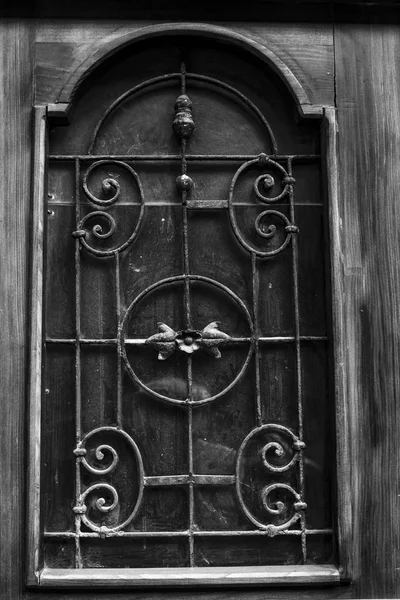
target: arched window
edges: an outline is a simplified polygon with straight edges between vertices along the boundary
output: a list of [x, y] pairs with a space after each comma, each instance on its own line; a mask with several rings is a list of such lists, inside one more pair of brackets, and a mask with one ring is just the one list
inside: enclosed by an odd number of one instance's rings
[[322, 108], [314, 111], [319, 118], [304, 118], [298, 106], [300, 93], [285, 70], [251, 45], [247, 48], [214, 32], [208, 36], [178, 28], [173, 35], [154, 35], [127, 45], [99, 63], [76, 88], [67, 127], [54, 123], [49, 133], [46, 233], [43, 394], [37, 379], [31, 394], [34, 419], [42, 418], [40, 430], [33, 425], [33, 446], [37, 448], [33, 480], [42, 475], [30, 545], [39, 551], [35, 570], [42, 585], [114, 582], [119, 585], [266, 583], [338, 581], [336, 507], [332, 493], [335, 470], [335, 413], [326, 167], [326, 150], [320, 147]]

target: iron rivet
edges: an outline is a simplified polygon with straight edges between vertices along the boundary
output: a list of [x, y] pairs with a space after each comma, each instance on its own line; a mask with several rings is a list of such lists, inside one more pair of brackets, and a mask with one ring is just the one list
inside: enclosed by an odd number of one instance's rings
[[264, 166], [267, 164], [268, 164], [269, 160], [266, 154], [265, 153], [261, 153], [258, 158], [259, 165]]
[[188, 175], [184, 174], [181, 175], [176, 178], [176, 183], [178, 190], [182, 191], [186, 191], [190, 190], [193, 186], [193, 181]]

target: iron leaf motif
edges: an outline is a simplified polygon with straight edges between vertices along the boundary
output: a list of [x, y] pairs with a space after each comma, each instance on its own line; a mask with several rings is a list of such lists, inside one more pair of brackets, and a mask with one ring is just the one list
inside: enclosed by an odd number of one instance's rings
[[202, 331], [194, 330], [184, 330], [176, 332], [170, 327], [164, 323], [158, 323], [159, 333], [153, 335], [146, 339], [146, 343], [158, 351], [158, 360], [165, 360], [174, 353], [175, 349], [188, 354], [192, 354], [198, 350], [202, 349], [214, 358], [221, 358], [221, 353], [218, 347], [231, 339], [229, 335], [219, 330], [219, 322], [215, 321], [210, 323]]
[[171, 355], [172, 355], [175, 349], [176, 332], [166, 324], [160, 322], [158, 323], [159, 333], [149, 337], [145, 343], [153, 347], [159, 351], [158, 358], [160, 360], [165, 360]]

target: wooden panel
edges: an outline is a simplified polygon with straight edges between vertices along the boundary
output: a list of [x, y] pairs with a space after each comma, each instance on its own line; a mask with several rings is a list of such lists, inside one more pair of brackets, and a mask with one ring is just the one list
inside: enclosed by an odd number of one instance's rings
[[24, 526], [24, 451], [26, 382], [27, 364], [26, 356], [27, 328], [27, 278], [30, 198], [32, 75], [32, 69], [29, 26], [23, 23], [3, 22], [0, 26], [0, 110], [1, 114], [0, 127], [0, 240], [0, 291], [1, 325], [0, 349], [1, 355], [0, 384], [2, 392], [0, 407], [1, 432], [0, 436], [2, 463], [1, 471], [0, 502], [2, 513], [0, 524], [1, 553], [0, 566], [0, 595], [4, 598], [17, 598], [23, 585], [22, 572], [22, 550]]
[[399, 296], [400, 236], [398, 226], [400, 218], [399, 188], [400, 160], [400, 129], [398, 117], [400, 113], [400, 67], [398, 59], [400, 51], [400, 30], [398, 26], [344, 26], [337, 27], [336, 40], [340, 186], [339, 195], [344, 255], [344, 291], [343, 304], [347, 352], [344, 367], [348, 371], [349, 433], [352, 446], [351, 471], [353, 502], [352, 546], [357, 597], [400, 597], [400, 558], [399, 537], [400, 508], [398, 494], [400, 483], [399, 471], [400, 449], [399, 445], [400, 409], [399, 329], [400, 323]]
[[[151, 25], [151, 22], [142, 23], [114, 21], [98, 21], [89, 25], [85, 22], [68, 20], [61, 23], [43, 20], [37, 22], [36, 35], [36, 103], [55, 103], [73, 73], [87, 67], [84, 63], [102, 47], [106, 45], [113, 45], [117, 40], [122, 39], [145, 25]], [[284, 25], [251, 23], [244, 25], [226, 22], [223, 27], [228, 27], [233, 31], [246, 36], [275, 53], [293, 73], [303, 87], [312, 104], [333, 105], [334, 100], [333, 87], [333, 33], [331, 24], [306, 25], [288, 24]]]

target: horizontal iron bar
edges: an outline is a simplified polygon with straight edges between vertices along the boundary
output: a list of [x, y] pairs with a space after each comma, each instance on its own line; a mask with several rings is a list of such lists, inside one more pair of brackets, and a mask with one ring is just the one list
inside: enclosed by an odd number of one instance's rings
[[[228, 200], [215, 199], [217, 200], [205, 199], [207, 200], [189, 200], [186, 205], [188, 209], [207, 208], [217, 209], [222, 208], [228, 208]], [[181, 208], [182, 205], [180, 200], [165, 202], [148, 201], [144, 200], [144, 206], [149, 207], [174, 207]], [[47, 206], [76, 206], [75, 202], [51, 200], [47, 202]], [[296, 202], [295, 207], [305, 206], [310, 207], [320, 207], [324, 206], [323, 203], [311, 202]], [[233, 207], [251, 207], [260, 206], [250, 202], [234, 202]], [[138, 203], [119, 201], [116, 206], [141, 207]], [[80, 202], [80, 206], [92, 206], [89, 200]], [[274, 203], [274, 207], [283, 206], [287, 206], [284, 202], [278, 204]]]
[[45, 343], [62, 344], [75, 344], [79, 343], [83, 344], [102, 345], [113, 345], [117, 344], [117, 339], [113, 338], [107, 339], [92, 339], [82, 338], [78, 339], [72, 338], [47, 338]]
[[[193, 531], [193, 535], [201, 537], [214, 537], [218, 536], [222, 537], [253, 536], [259, 536], [266, 535], [266, 530], [259, 530], [237, 531]], [[333, 533], [333, 530], [329, 529], [319, 530], [309, 530], [305, 529], [304, 532], [306, 535], [329, 535]], [[291, 530], [278, 530], [274, 535], [295, 535], [300, 536], [303, 532], [302, 530]]]
[[[276, 337], [261, 337], [257, 340], [262, 343], [284, 343], [297, 341], [296, 340], [295, 336], [291, 336], [283, 337], [278, 336]], [[299, 339], [301, 341], [314, 341], [323, 342], [328, 340], [328, 336], [300, 336]]]
[[[48, 160], [79, 160], [86, 161], [109, 160], [142, 161], [165, 161], [169, 160], [176, 161], [181, 161], [181, 154], [160, 154], [158, 155], [50, 155]], [[203, 154], [199, 155], [193, 154], [189, 154], [184, 157], [189, 161], [228, 160], [248, 161], [256, 159], [260, 155], [238, 155], [234, 154], [228, 155], [221, 155]], [[307, 161], [320, 159], [320, 155], [316, 154], [277, 155], [270, 154], [266, 156], [276, 161], [289, 159], [293, 161], [300, 161], [305, 160]]]
[[[185, 537], [191, 535], [187, 529], [182, 531], [127, 531], [123, 531], [113, 532], [109, 537], [134, 537], [138, 538], [155, 537]], [[258, 536], [268, 535], [266, 531], [257, 529], [258, 530], [245, 530], [241, 531], [231, 530], [213, 530], [205, 531], [193, 530], [191, 534], [197, 537], [225, 537]], [[82, 532], [78, 533], [65, 531], [66, 532], [44, 532], [45, 538], [99, 538], [100, 534], [96, 532]], [[333, 529], [311, 529], [309, 530], [305, 529], [304, 532], [306, 535], [333, 535]], [[296, 536], [300, 536], [303, 532], [302, 530], [281, 530], [276, 532], [276, 535]]]
[[[75, 343], [98, 345], [113, 345], [117, 344], [117, 339], [113, 338], [107, 339], [92, 339], [82, 338], [78, 340], [71, 338], [47, 338], [45, 343], [56, 344], [77, 344]], [[290, 343], [296, 341], [295, 336], [277, 336], [275, 337], [267, 337], [251, 338], [253, 337], [232, 338], [226, 341], [224, 345], [228, 345], [231, 343], [249, 343], [257, 341], [261, 343]], [[304, 342], [310, 341], [317, 342], [324, 342], [328, 340], [328, 336], [300, 336], [299, 341]], [[124, 345], [129, 345], [140, 346], [145, 345], [147, 338], [128, 338], [124, 340]]]
[[199, 485], [229, 485], [235, 483], [235, 475], [221, 475], [193, 474], [192, 476], [183, 474], [183, 475], [152, 476], [144, 477], [144, 484], [147, 486], [163, 486], [180, 485], [192, 483]]
[[[228, 209], [229, 205], [228, 200], [219, 200], [192, 200], [188, 201], [186, 205], [188, 209], [213, 209], [211, 210], [220, 209]], [[237, 204], [234, 205], [237, 206]], [[248, 205], [250, 204], [245, 204]]]

